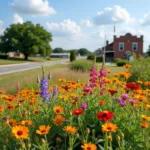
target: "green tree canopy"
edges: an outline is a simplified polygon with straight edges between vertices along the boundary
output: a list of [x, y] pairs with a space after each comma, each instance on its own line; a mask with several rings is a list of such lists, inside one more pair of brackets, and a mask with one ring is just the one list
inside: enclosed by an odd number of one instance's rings
[[87, 55], [91, 53], [85, 48], [82, 48], [78, 50], [78, 54], [79, 52], [81, 56]]
[[62, 49], [64, 48], [55, 48], [54, 50], [53, 48], [53, 53], [63, 53], [66, 52]]
[[25, 60], [27, 60], [29, 55], [34, 54], [40, 54], [43, 56], [49, 56], [51, 52], [51, 47], [49, 43], [52, 41], [52, 37], [51, 33], [47, 32], [40, 24], [34, 24], [30, 22], [26, 22], [22, 24], [13, 24], [5, 30], [3, 35], [0, 38], [0, 43], [1, 51], [6, 53], [11, 51], [15, 51], [19, 50], [19, 52], [23, 53], [25, 57]]

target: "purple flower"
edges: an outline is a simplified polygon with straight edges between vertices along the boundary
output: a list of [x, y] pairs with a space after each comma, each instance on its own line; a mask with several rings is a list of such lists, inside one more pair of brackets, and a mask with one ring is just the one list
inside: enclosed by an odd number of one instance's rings
[[122, 100], [119, 101], [119, 102], [121, 106], [126, 106], [127, 105], [126, 101]]
[[84, 111], [87, 107], [87, 104], [86, 103], [82, 103], [81, 106], [81, 107]]
[[54, 87], [53, 90], [53, 97], [57, 95], [58, 94], [58, 90], [57, 87]]
[[136, 100], [132, 99], [130, 100], [129, 101], [131, 105], [132, 105], [136, 103]]
[[48, 79], [47, 78], [43, 78], [41, 81], [40, 85], [41, 93], [40, 91], [40, 96], [43, 97], [43, 103], [45, 100], [49, 100], [50, 99], [50, 95], [48, 91], [49, 87], [48, 86]]
[[123, 100], [127, 100], [129, 97], [129, 95], [127, 94], [122, 94], [122, 98]]
[[107, 71], [104, 69], [100, 69], [99, 74], [100, 72], [100, 77], [99, 75], [100, 78], [105, 77], [106, 77]]
[[115, 98], [116, 101], [120, 102], [122, 100], [119, 98]]

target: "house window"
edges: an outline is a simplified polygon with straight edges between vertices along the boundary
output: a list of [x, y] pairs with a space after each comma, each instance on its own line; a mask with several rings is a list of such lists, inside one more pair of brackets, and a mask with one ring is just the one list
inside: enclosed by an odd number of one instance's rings
[[119, 43], [119, 50], [122, 50], [120, 51], [124, 50], [124, 43]]
[[137, 51], [138, 45], [137, 43], [132, 43], [132, 50]]

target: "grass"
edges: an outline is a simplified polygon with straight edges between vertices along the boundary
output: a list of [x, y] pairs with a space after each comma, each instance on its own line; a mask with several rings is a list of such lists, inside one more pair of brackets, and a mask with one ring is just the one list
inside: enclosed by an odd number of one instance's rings
[[[32, 69], [32, 70], [15, 73], [10, 74], [6, 75], [1, 75], [0, 78], [0, 89], [5, 89], [7, 93], [12, 93], [16, 92], [16, 89], [18, 82], [21, 88], [21, 89], [26, 88], [32, 89], [31, 88], [37, 89], [39, 85], [36, 83], [37, 77], [38, 74], [41, 78], [42, 76], [42, 72], [41, 68], [36, 68], [38, 69]], [[69, 65], [60, 64], [58, 65], [50, 66], [46, 66], [45, 69], [45, 74], [48, 75], [49, 71], [51, 72], [52, 76], [52, 78], [50, 82], [50, 86], [52, 84], [57, 84], [59, 78], [65, 78], [65, 79], [77, 81], [79, 78], [82, 82], [83, 81], [87, 82], [89, 78], [89, 72], [84, 72], [71, 70], [69, 69]], [[123, 71], [124, 69], [123, 67], [111, 66], [106, 66], [106, 69], [112, 70], [113, 73]], [[98, 69], [100, 69], [101, 65], [102, 64], [98, 64]]]
[[65, 59], [63, 58], [50, 58], [49, 60], [41, 57], [42, 58], [38, 57], [29, 57], [29, 60], [26, 61], [22, 58], [14, 57], [16, 58], [10, 58], [6, 60], [4, 59], [0, 59], [0, 65], [4, 65], [15, 64], [25, 63], [30, 62], [44, 62], [55, 61]]

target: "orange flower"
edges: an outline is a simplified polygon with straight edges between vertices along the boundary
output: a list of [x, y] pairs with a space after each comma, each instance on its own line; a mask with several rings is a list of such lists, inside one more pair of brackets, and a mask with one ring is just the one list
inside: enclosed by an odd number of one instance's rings
[[1, 113], [4, 109], [2, 105], [0, 105], [0, 111]]
[[75, 127], [70, 126], [66, 126], [66, 128], [65, 126], [63, 130], [68, 133], [76, 133], [77, 132], [77, 128]]
[[131, 65], [130, 64], [127, 64], [123, 66], [128, 69], [129, 68], [131, 68]]
[[63, 124], [65, 120], [63, 116], [59, 115], [57, 115], [53, 120], [54, 124], [58, 126]]
[[91, 143], [88, 143], [81, 146], [81, 148], [85, 150], [97, 150], [97, 149], [96, 145]]
[[43, 125], [39, 127], [39, 130], [36, 130], [36, 133], [40, 135], [44, 135], [48, 133], [51, 128], [52, 127], [48, 126]]
[[59, 106], [55, 106], [54, 105], [53, 110], [56, 114], [62, 114], [64, 111], [63, 107]]
[[102, 131], [105, 132], [116, 132], [117, 126], [116, 124], [110, 123], [106, 123], [102, 125]]
[[24, 126], [18, 125], [19, 126], [14, 126], [12, 129], [12, 135], [16, 137], [16, 139], [27, 139], [29, 135], [28, 132], [29, 134], [29, 129], [28, 128]]
[[142, 126], [140, 127], [144, 128], [148, 128], [149, 127], [148, 124], [149, 123], [143, 122], [139, 124]]
[[9, 119], [6, 121], [6, 125], [9, 126], [13, 126], [17, 124], [17, 121], [14, 119]]
[[98, 103], [100, 105], [104, 105], [105, 103], [105, 101], [103, 100], [99, 100]]
[[32, 125], [32, 121], [30, 120], [24, 120], [20, 123], [23, 125]]

